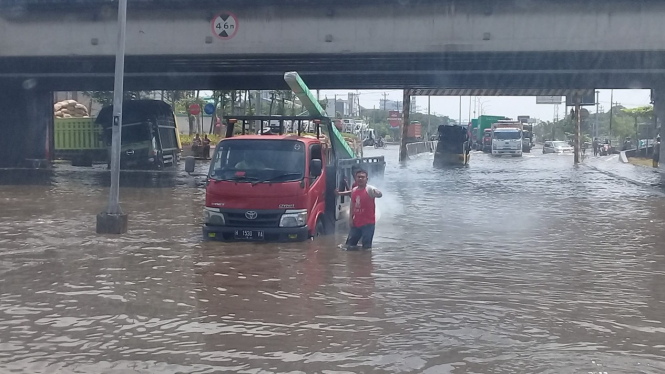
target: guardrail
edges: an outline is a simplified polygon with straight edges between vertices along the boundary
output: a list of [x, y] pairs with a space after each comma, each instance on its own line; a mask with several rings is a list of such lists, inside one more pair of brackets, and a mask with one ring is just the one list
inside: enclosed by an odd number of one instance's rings
[[433, 153], [436, 149], [438, 141], [427, 141], [423, 142], [410, 143], [406, 144], [407, 155], [410, 157], [415, 156], [419, 154], [426, 153]]

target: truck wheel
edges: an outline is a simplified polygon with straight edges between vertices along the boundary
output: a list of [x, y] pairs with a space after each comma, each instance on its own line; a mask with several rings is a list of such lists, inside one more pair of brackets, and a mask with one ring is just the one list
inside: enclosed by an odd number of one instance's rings
[[314, 237], [317, 237], [322, 236], [326, 234], [324, 225], [321, 219], [318, 219], [315, 228]]

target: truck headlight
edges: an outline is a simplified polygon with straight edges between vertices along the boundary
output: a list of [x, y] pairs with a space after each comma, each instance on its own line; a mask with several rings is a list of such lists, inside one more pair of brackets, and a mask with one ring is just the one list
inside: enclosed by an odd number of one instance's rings
[[279, 226], [282, 227], [296, 227], [305, 226], [307, 222], [308, 215], [307, 210], [288, 210], [281, 216]]
[[218, 208], [212, 208], [204, 207], [204, 220], [207, 225], [216, 226], [221, 226], [225, 225], [224, 215], [220, 212]]

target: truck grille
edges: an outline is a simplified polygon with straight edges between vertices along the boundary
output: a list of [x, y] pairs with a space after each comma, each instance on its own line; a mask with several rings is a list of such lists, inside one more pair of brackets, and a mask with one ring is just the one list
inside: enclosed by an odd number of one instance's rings
[[239, 227], [278, 227], [281, 214], [279, 213], [264, 213], [260, 211], [257, 211], [257, 217], [251, 220], [246, 218], [245, 212], [230, 212], [226, 213], [226, 221], [228, 226]]

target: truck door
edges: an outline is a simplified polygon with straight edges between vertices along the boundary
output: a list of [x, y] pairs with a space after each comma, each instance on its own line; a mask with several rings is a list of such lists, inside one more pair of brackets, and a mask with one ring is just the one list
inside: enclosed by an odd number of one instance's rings
[[[325, 179], [327, 175], [323, 174], [317, 176], [310, 174], [310, 168], [308, 167], [309, 184], [308, 197], [308, 211], [310, 212], [311, 216], [314, 221], [310, 222], [311, 227], [314, 227], [316, 216], [321, 213], [325, 213], [325, 206], [327, 199], [327, 195], [328, 193]], [[323, 153], [321, 144], [311, 144], [309, 150], [309, 156], [308, 165], [311, 165], [311, 160], [320, 160], [325, 170], [325, 165], [323, 165]]]

